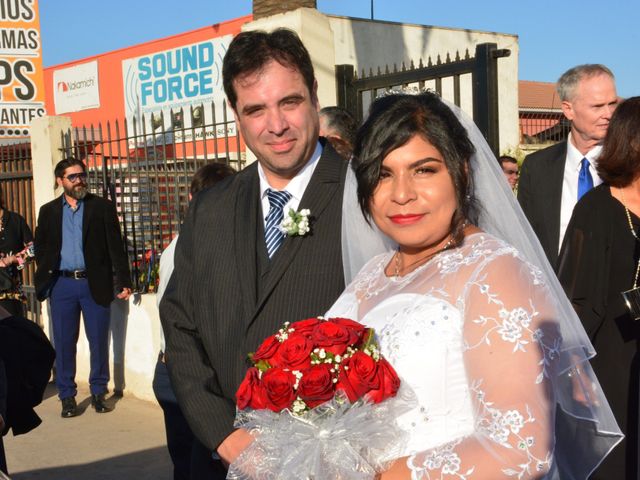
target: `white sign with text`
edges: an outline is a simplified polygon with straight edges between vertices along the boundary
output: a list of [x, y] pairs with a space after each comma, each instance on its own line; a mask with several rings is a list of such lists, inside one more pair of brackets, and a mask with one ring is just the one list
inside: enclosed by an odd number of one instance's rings
[[[176, 141], [191, 140], [192, 130], [196, 130], [196, 136], [200, 137], [206, 132], [207, 139], [214, 137], [211, 103], [215, 105], [216, 123], [221, 123], [223, 118], [222, 107], [225, 101], [222, 80], [222, 61], [233, 36], [225, 36], [125, 60], [122, 64], [125, 110], [131, 136], [135, 122], [137, 134], [159, 134], [163, 132], [172, 132]], [[235, 126], [232, 122], [226, 130], [228, 135], [235, 135]], [[215, 135], [223, 136], [226, 128], [222, 127]], [[142, 123], [144, 117], [144, 128]]]
[[67, 68], [56, 70], [53, 73], [54, 102], [56, 114], [70, 113], [100, 107], [99, 85], [98, 78], [98, 61], [91, 62], [82, 64]]

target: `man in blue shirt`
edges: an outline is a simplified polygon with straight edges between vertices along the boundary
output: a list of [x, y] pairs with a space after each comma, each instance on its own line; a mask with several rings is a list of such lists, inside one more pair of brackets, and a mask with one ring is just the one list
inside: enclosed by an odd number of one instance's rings
[[92, 398], [91, 403], [98, 414], [112, 410], [104, 402], [109, 376], [109, 332], [110, 304], [115, 296], [126, 301], [131, 293], [131, 279], [127, 256], [122, 240], [115, 208], [111, 202], [88, 192], [86, 168], [82, 162], [72, 157], [59, 161], [55, 168], [56, 183], [64, 190], [64, 194], [40, 208], [34, 243], [37, 266], [35, 284], [39, 301], [50, 297], [52, 321], [56, 352], [56, 383], [62, 404], [62, 417], [67, 418], [77, 415], [75, 374], [76, 370], [76, 348], [79, 332], [80, 313], [83, 314], [85, 329], [90, 349], [90, 374], [89, 381]]

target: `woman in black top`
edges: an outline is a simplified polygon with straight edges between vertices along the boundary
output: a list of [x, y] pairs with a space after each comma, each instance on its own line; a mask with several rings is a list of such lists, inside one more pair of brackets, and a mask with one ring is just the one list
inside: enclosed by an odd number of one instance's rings
[[612, 452], [594, 473], [591, 479], [618, 479], [625, 480], [638, 478], [638, 440], [640, 369], [640, 319], [640, 309], [632, 310], [626, 305], [622, 293], [640, 286], [640, 156], [640, 97], [633, 97], [622, 103], [612, 116], [597, 167], [598, 173], [605, 183], [585, 194], [575, 207], [565, 237], [560, 256], [559, 277], [581, 320], [597, 352], [591, 363], [619, 425], [626, 437]]
[[22, 290], [22, 284], [20, 271], [33, 256], [33, 235], [24, 218], [18, 214], [5, 209], [3, 196], [0, 189], [0, 270], [0, 306], [7, 310], [13, 316], [24, 316], [23, 303], [26, 299]]

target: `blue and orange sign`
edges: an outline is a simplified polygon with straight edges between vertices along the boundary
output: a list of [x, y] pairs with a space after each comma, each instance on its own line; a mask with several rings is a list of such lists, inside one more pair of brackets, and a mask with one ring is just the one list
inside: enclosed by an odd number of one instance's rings
[[29, 127], [33, 119], [45, 115], [45, 96], [43, 76], [40, 26], [37, 0], [0, 0], [0, 139], [25, 137], [29, 135]]

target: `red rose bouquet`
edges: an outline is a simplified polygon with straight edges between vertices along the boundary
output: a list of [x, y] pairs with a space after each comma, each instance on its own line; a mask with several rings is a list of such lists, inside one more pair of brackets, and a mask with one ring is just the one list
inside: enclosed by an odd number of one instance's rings
[[250, 357], [253, 365], [248, 371], [236, 394], [237, 404], [236, 426], [253, 432], [257, 439], [230, 467], [228, 479], [264, 478], [285, 479], [332, 479], [339, 478], [370, 479], [385, 468], [402, 446], [404, 436], [395, 423], [395, 418], [409, 409], [406, 396], [397, 396], [401, 383], [393, 367], [381, 356], [374, 330], [346, 318], [312, 318], [291, 324], [287, 323], [275, 334], [267, 338]]

